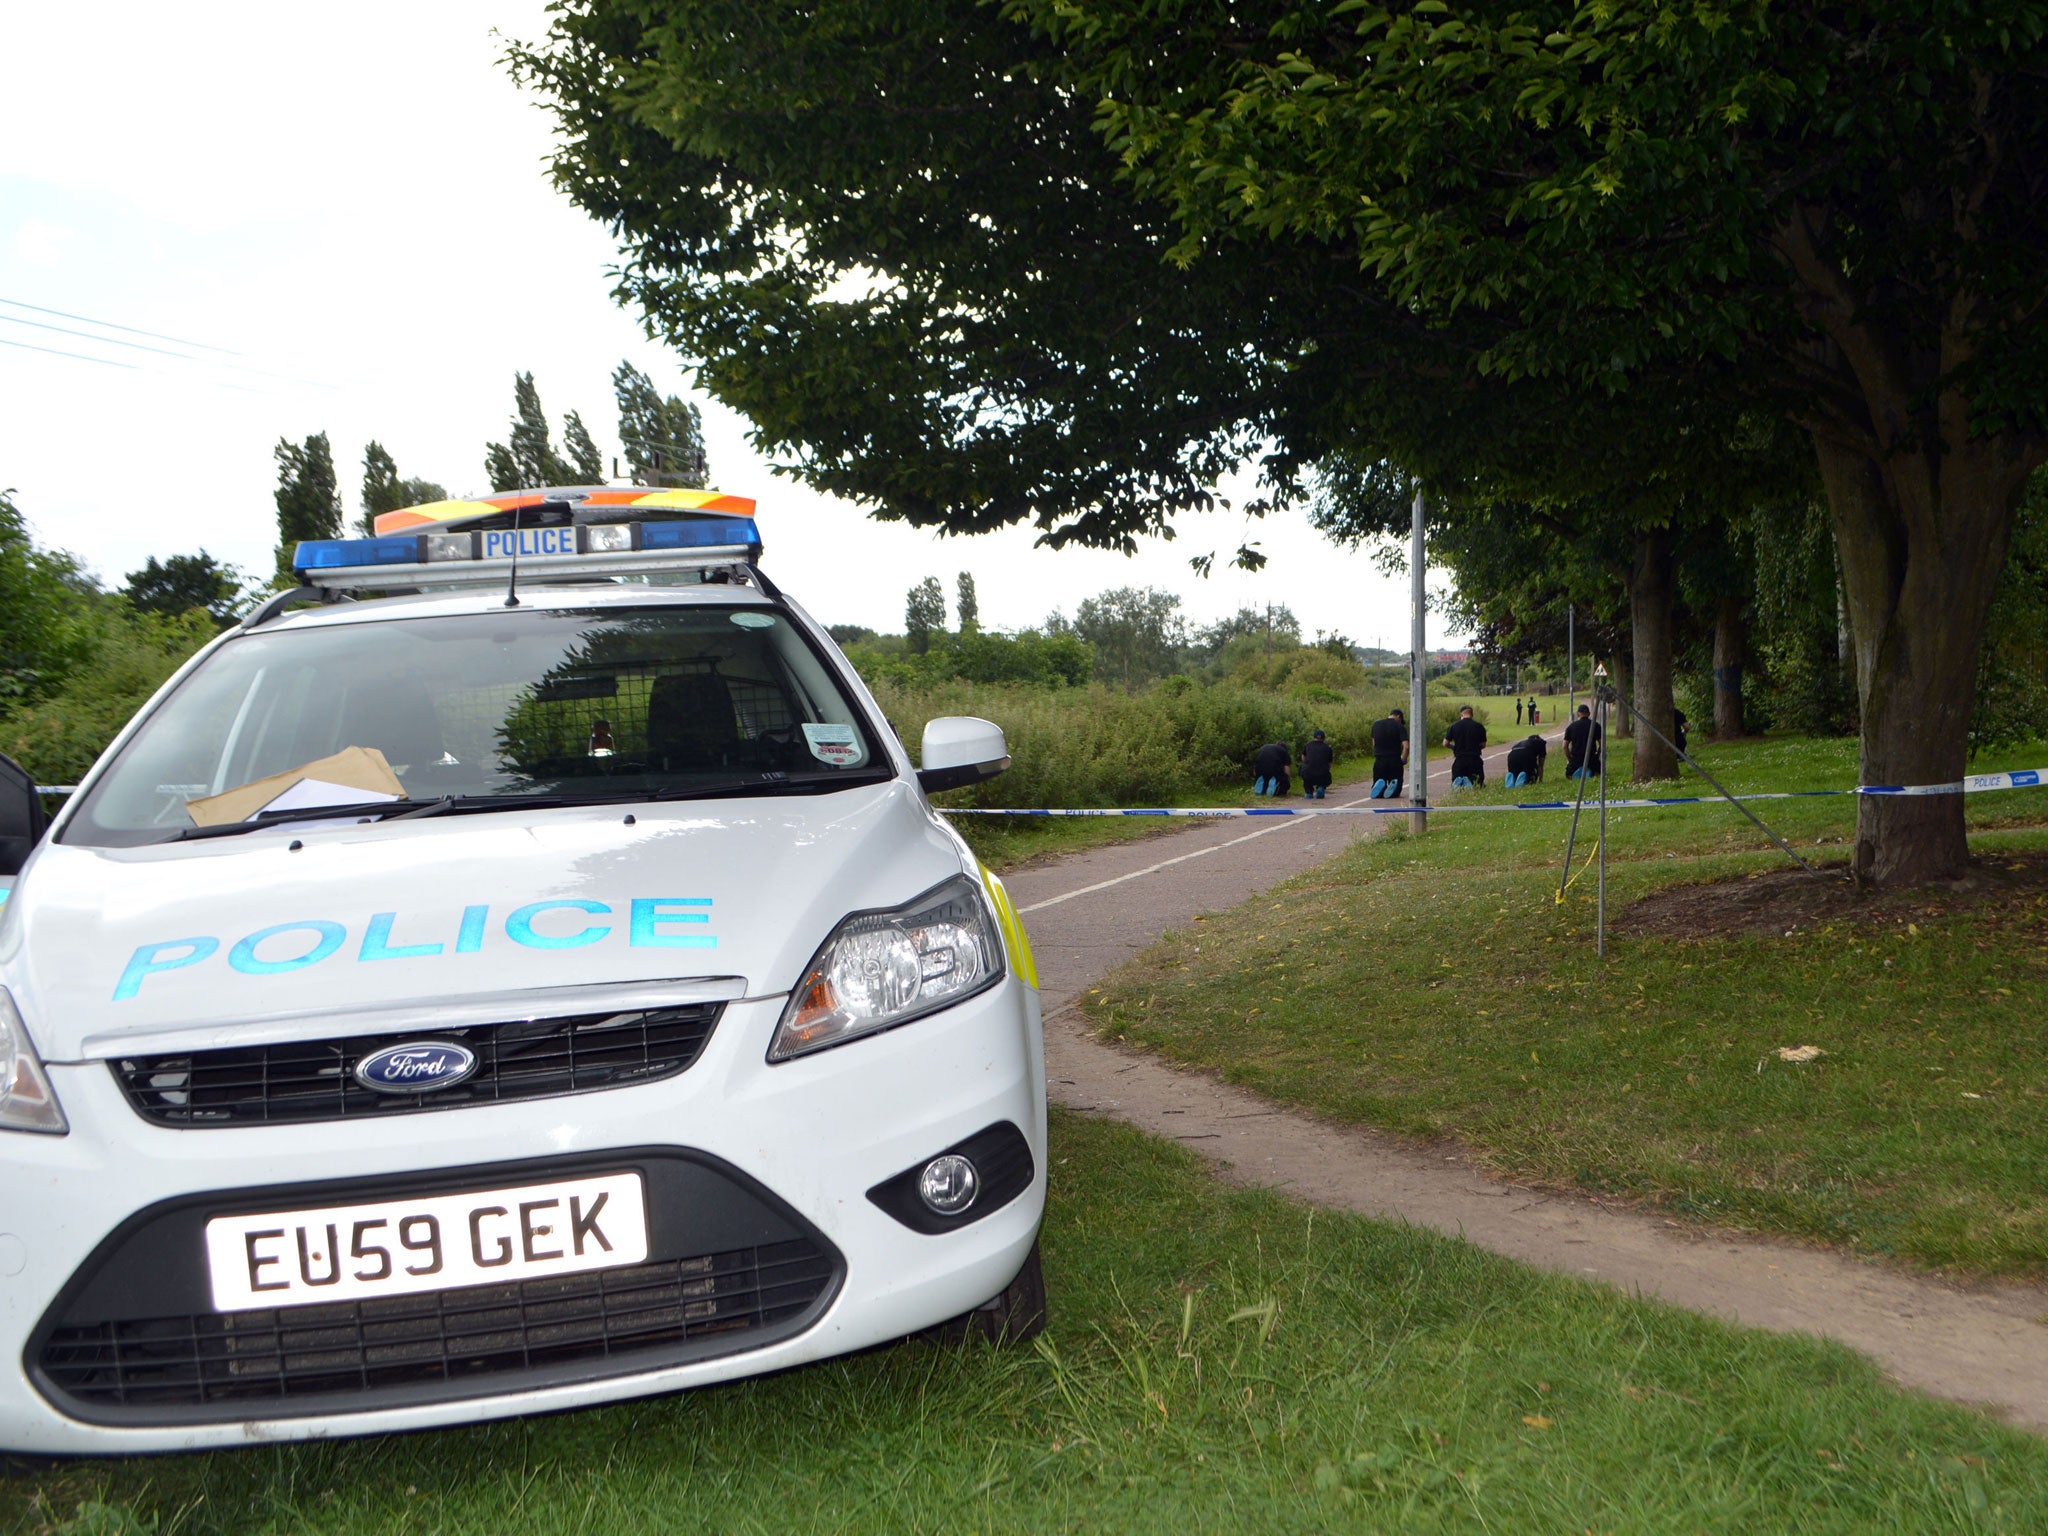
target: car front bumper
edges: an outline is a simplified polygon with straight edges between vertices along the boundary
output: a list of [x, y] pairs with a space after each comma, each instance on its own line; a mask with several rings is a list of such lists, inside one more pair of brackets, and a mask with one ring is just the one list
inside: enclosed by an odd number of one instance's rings
[[[772, 1067], [764, 1059], [783, 998], [731, 1002], [697, 1063], [675, 1078], [615, 1090], [387, 1118], [267, 1127], [164, 1129], [136, 1115], [103, 1061], [53, 1066], [50, 1073], [73, 1130], [62, 1138], [10, 1133], [0, 1140], [7, 1190], [0, 1202], [0, 1448], [32, 1453], [109, 1455], [404, 1430], [566, 1409], [778, 1370], [898, 1338], [970, 1310], [999, 1293], [1022, 1267], [1040, 1223], [1045, 1194], [1045, 1091], [1038, 995], [1012, 975], [992, 990], [918, 1022]], [[728, 1228], [748, 1197], [775, 1216], [762, 1244], [800, 1230], [833, 1272], [781, 1328], [679, 1350], [650, 1368], [647, 1355], [478, 1375], [408, 1393], [369, 1387], [320, 1393], [316, 1402], [223, 1400], [181, 1406], [87, 1406], [51, 1388], [46, 1362], [52, 1322], [79, 1311], [83, 1274], [163, 1212], [310, 1207], [336, 1189], [494, 1186], [625, 1166], [663, 1169], [677, 1226], [686, 1228], [693, 1189], [724, 1201]], [[983, 1131], [1015, 1125], [1030, 1153], [1030, 1181], [1013, 1199], [950, 1232], [918, 1233], [867, 1197], [872, 1188]]]

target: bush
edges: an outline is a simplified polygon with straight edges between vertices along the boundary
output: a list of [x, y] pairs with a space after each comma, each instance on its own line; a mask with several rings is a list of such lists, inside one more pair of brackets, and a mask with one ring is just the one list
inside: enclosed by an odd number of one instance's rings
[[217, 632], [211, 618], [200, 609], [172, 616], [138, 612], [122, 598], [97, 599], [88, 623], [89, 645], [56, 692], [0, 715], [0, 752], [16, 759], [41, 783], [76, 783], [135, 712], [178, 667]]

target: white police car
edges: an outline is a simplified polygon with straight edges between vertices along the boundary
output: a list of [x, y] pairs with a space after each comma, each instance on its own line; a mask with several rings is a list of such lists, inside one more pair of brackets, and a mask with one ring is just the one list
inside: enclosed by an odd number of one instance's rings
[[300, 609], [279, 598], [184, 667], [122, 733], [44, 832], [26, 779], [0, 785], [0, 1142], [0, 1449], [110, 1453], [394, 1430], [571, 1407], [782, 1369], [951, 1322], [955, 1332], [1023, 1337], [1044, 1317], [1036, 1244], [1045, 1182], [1044, 1086], [1036, 976], [1009, 899], [925, 799], [1007, 764], [1001, 730], [981, 720], [933, 721], [918, 770], [822, 628], [761, 575], [752, 502], [703, 492], [576, 488], [388, 514], [377, 537], [299, 545]]

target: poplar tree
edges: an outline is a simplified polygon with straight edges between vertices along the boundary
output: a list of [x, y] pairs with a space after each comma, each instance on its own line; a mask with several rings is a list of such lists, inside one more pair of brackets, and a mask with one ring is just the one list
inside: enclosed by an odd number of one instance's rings
[[278, 469], [278, 484], [274, 494], [280, 540], [276, 553], [276, 580], [283, 586], [294, 582], [292, 562], [299, 541], [339, 538], [343, 533], [344, 514], [328, 436], [323, 432], [309, 436], [300, 444], [281, 439], [273, 450]]
[[928, 652], [934, 635], [945, 630], [946, 610], [943, 588], [938, 578], [934, 576], [926, 578], [909, 590], [906, 601], [905, 632], [912, 650], [921, 655]]
[[702, 489], [709, 486], [708, 462], [703, 442], [699, 408], [676, 396], [663, 397], [646, 374], [623, 360], [613, 376], [621, 442], [634, 484]]
[[[488, 443], [486, 453], [486, 470], [493, 492], [578, 483], [578, 467], [557, 453], [531, 372], [515, 374], [515, 409], [506, 443]], [[597, 474], [590, 479], [602, 481], [601, 462]], [[589, 442], [587, 432], [582, 434], [585, 445]]]

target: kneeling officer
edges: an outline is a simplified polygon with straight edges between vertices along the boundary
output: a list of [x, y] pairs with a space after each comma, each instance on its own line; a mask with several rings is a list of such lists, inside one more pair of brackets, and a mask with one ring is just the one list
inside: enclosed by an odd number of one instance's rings
[[1402, 709], [1392, 708], [1386, 717], [1374, 722], [1371, 728], [1374, 756], [1372, 798], [1395, 798], [1401, 795], [1405, 767], [1409, 754], [1409, 731]]
[[1459, 717], [1447, 731], [1443, 744], [1452, 750], [1451, 774], [1453, 787], [1467, 788], [1485, 783], [1485, 768], [1481, 754], [1487, 742], [1486, 727], [1475, 719], [1472, 706], [1461, 706]]
[[1283, 796], [1289, 793], [1290, 783], [1291, 756], [1286, 744], [1278, 742], [1270, 742], [1260, 748], [1254, 758], [1255, 783], [1253, 792], [1258, 796]]
[[1506, 787], [1514, 788], [1541, 781], [1547, 756], [1547, 743], [1540, 734], [1533, 734], [1510, 748], [1506, 761]]
[[1326, 799], [1326, 792], [1332, 781], [1333, 750], [1328, 743], [1323, 729], [1316, 729], [1302, 751], [1300, 760], [1304, 793], [1309, 798]]

